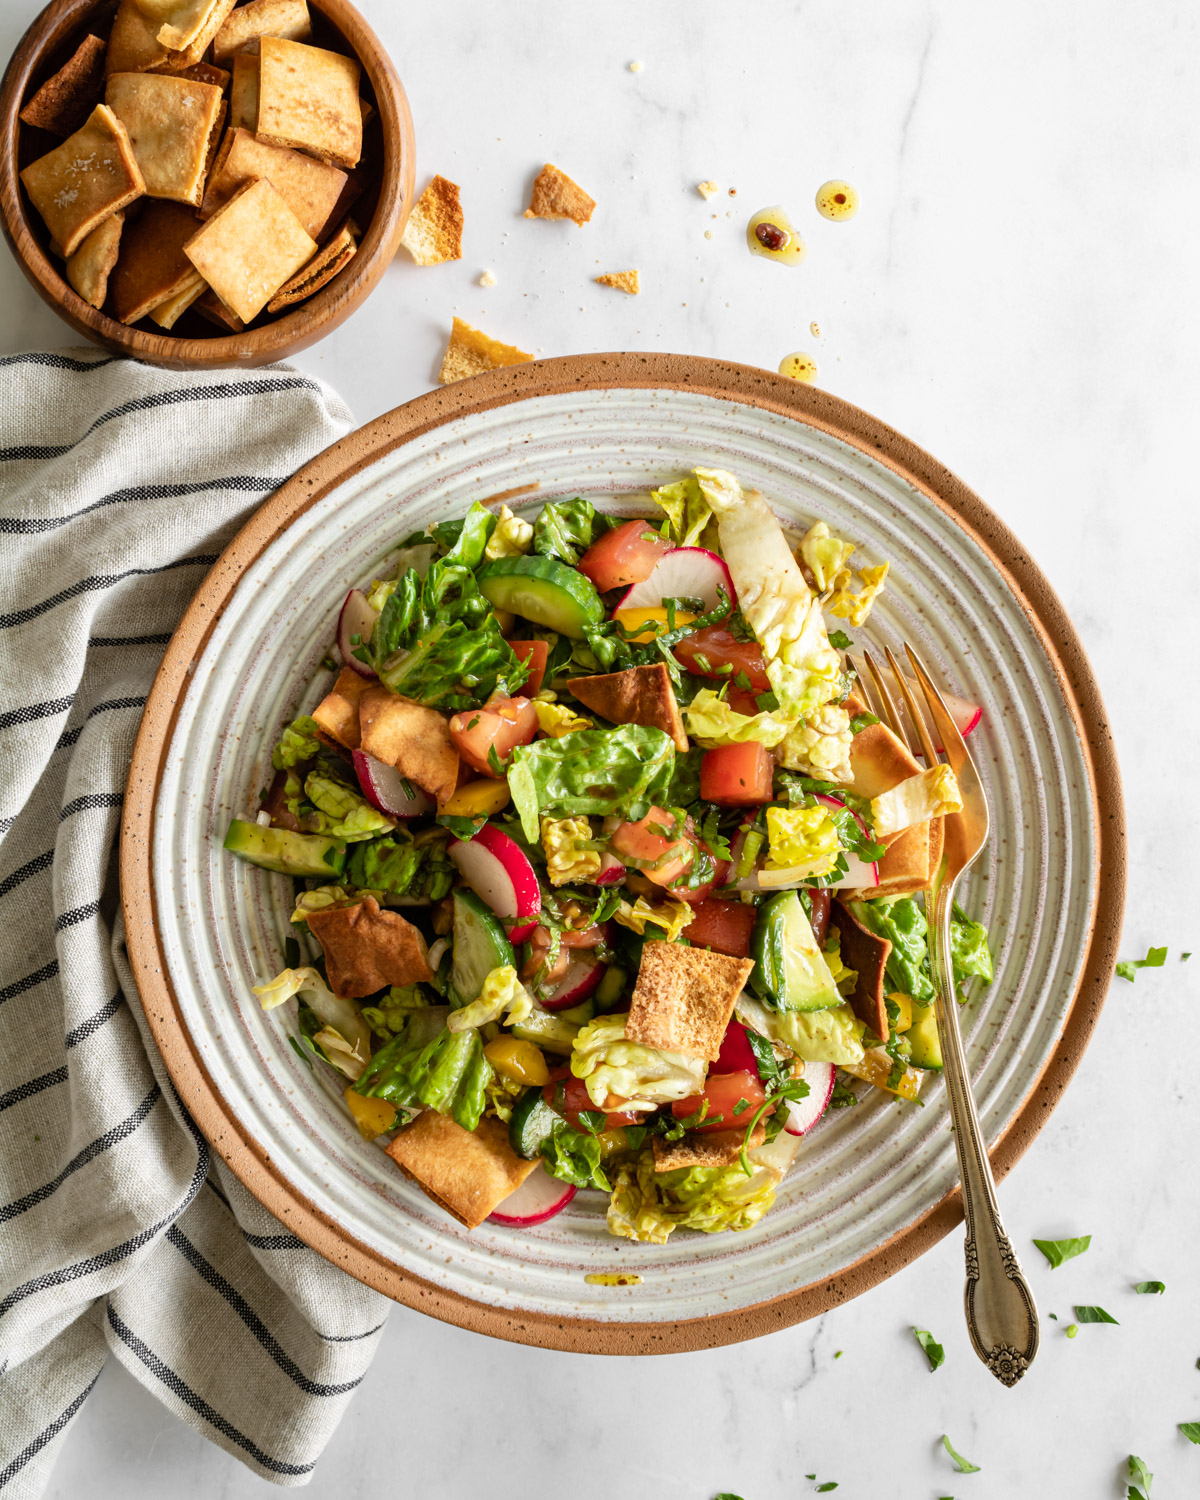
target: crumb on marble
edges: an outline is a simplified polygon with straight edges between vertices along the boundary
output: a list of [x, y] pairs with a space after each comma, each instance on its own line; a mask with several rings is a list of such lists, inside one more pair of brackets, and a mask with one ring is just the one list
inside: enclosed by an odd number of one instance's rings
[[719, 192], [719, 188], [716, 182], [710, 179], [697, 184], [697, 191], [705, 200], [709, 200]]
[[635, 60], [630, 62], [628, 65], [628, 70], [633, 73], [640, 73], [643, 69], [643, 62]]
[[497, 279], [495, 273], [490, 269], [485, 269], [478, 278], [478, 284], [483, 287], [491, 287], [497, 285]]
[[635, 268], [624, 271], [613, 273], [607, 273], [593, 278], [596, 283], [622, 291], [630, 295], [638, 295], [640, 291], [639, 271]]

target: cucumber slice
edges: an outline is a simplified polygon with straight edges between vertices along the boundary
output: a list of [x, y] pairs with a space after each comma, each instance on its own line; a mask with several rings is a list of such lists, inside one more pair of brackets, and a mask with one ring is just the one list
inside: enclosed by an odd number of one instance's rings
[[943, 1060], [934, 1007], [914, 1004], [912, 1008], [913, 1018], [912, 1023], [905, 1035], [909, 1041], [911, 1049], [909, 1060], [913, 1067], [929, 1071], [943, 1071]]
[[514, 1036], [533, 1043], [546, 1050], [566, 1055], [570, 1053], [575, 1039], [580, 1029], [577, 1024], [563, 1019], [561, 1013], [552, 1013], [536, 1009], [522, 1021], [511, 1025], [510, 1030]]
[[480, 590], [493, 605], [574, 639], [582, 639], [585, 627], [599, 626], [605, 618], [604, 606], [594, 585], [582, 574], [561, 562], [535, 555], [496, 559], [486, 564], [475, 574]]
[[750, 983], [764, 1004], [778, 1011], [816, 1011], [842, 1004], [842, 999], [795, 890], [774, 895], [760, 909], [751, 939], [751, 956], [756, 964]]
[[245, 861], [264, 869], [293, 876], [329, 879], [342, 876], [346, 855], [345, 842], [326, 836], [294, 832], [233, 818], [222, 847]]
[[569, 1009], [560, 1010], [554, 1013], [558, 1017], [580, 1026], [585, 1024], [595, 1017], [596, 1009], [596, 1002], [591, 996], [579, 1004]]
[[464, 1005], [478, 998], [488, 973], [499, 967], [515, 967], [514, 951], [499, 920], [487, 905], [471, 889], [459, 888], [454, 891], [452, 936], [453, 948], [450, 983], [460, 1003]]
[[555, 1110], [544, 1101], [541, 1087], [530, 1087], [514, 1104], [509, 1126], [509, 1141], [514, 1152], [527, 1161], [538, 1157], [542, 1143], [549, 1137], [561, 1118]]

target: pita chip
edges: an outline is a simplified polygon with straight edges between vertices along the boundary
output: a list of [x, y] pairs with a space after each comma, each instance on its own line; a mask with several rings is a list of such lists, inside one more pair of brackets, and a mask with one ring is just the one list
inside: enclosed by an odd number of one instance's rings
[[139, 213], [129, 218], [123, 230], [119, 258], [108, 282], [113, 315], [122, 322], [130, 325], [195, 284], [195, 269], [183, 249], [195, 232], [196, 222], [193, 212], [185, 205], [162, 200], [152, 200], [143, 205]]
[[240, 52], [232, 60], [232, 79], [230, 89], [230, 129], [242, 127], [254, 133], [257, 127], [259, 80], [259, 58]]
[[855, 1013], [882, 1042], [887, 1043], [890, 1029], [885, 1002], [885, 968], [892, 945], [890, 941], [879, 936], [857, 919], [844, 902], [834, 897], [831, 924], [838, 930], [842, 963], [858, 975], [855, 990], [846, 997]]
[[[669, 1142], [657, 1135], [652, 1138], [655, 1173], [672, 1171], [682, 1167], [718, 1168], [731, 1165], [737, 1161], [746, 1142], [744, 1127], [688, 1133], [679, 1141]], [[765, 1126], [760, 1122], [753, 1130], [748, 1146], [751, 1150], [763, 1144], [766, 1135]], [[748, 1110], [744, 1117], [747, 1125], [753, 1113]]]
[[439, 175], [432, 179], [411, 211], [401, 242], [419, 266], [428, 266], [461, 259], [464, 221], [458, 186]]
[[500, 343], [454, 316], [451, 336], [438, 377], [439, 383], [445, 384], [494, 369], [532, 361], [534, 356], [515, 347]]
[[65, 138], [82, 127], [93, 109], [103, 98], [106, 43], [98, 37], [88, 34], [65, 65], [42, 85], [21, 111], [19, 117], [24, 124], [46, 130]]
[[737, 998], [754, 968], [753, 961], [667, 942], [648, 942], [644, 946], [624, 1032], [628, 1040], [652, 1047], [716, 1061]]
[[244, 322], [228, 309], [210, 288], [206, 288], [193, 305], [196, 311], [208, 321], [232, 333], [242, 333], [245, 328]]
[[589, 221], [596, 207], [595, 201], [569, 177], [553, 164], [547, 163], [537, 177], [532, 188], [530, 205], [525, 212], [525, 217], [559, 220], [568, 219], [581, 226]]
[[142, 13], [135, 0], [120, 0], [108, 41], [105, 65], [107, 73], [146, 71], [152, 68], [176, 65], [187, 66], [179, 54], [173, 54], [157, 40], [158, 23]]
[[581, 703], [614, 724], [633, 724], [657, 728], [668, 734], [680, 751], [688, 750], [688, 741], [666, 664], [660, 662], [611, 673], [568, 680], [566, 687]]
[[80, 297], [98, 311], [105, 302], [109, 277], [117, 262], [124, 221], [124, 211], [118, 210], [107, 218], [88, 235], [66, 262], [67, 280]]
[[638, 295], [640, 291], [640, 283], [639, 272], [636, 268], [625, 271], [605, 274], [593, 278], [596, 283], [620, 290], [631, 295]]
[[232, 11], [213, 39], [214, 59], [220, 64], [249, 48], [257, 52], [261, 36], [269, 35], [297, 42], [307, 42], [311, 36], [311, 24], [306, 0], [252, 0]]
[[283, 284], [314, 256], [318, 247], [284, 199], [267, 180], [261, 178], [245, 184], [190, 240], [185, 250], [192, 263], [225, 304], [247, 324], [253, 321]]
[[168, 74], [122, 73], [109, 76], [105, 101], [126, 128], [149, 196], [195, 205], [200, 203], [211, 137], [217, 125], [223, 101], [220, 88]]
[[900, 739], [884, 724], [876, 723], [859, 731], [851, 741], [850, 760], [853, 779], [850, 786], [857, 794], [870, 798], [880, 795], [920, 772], [921, 768]]
[[84, 126], [55, 149], [26, 167], [19, 175], [34, 206], [41, 215], [57, 248], [69, 258], [93, 229], [106, 218], [143, 194], [145, 185], [124, 126], [111, 110], [102, 104], [95, 107]]
[[324, 950], [328, 983], [335, 994], [342, 998], [362, 998], [390, 985], [407, 985], [432, 979], [427, 960], [427, 944], [418, 929], [397, 912], [380, 909], [374, 897], [366, 896], [360, 903], [308, 913], [308, 926]]
[[452, 1119], [433, 1110], [426, 1110], [396, 1135], [386, 1149], [403, 1174], [418, 1185], [433, 1200], [469, 1229], [477, 1228], [539, 1165], [518, 1157], [509, 1144], [507, 1128], [497, 1117], [484, 1117], [475, 1132], [465, 1130]]
[[192, 281], [172, 297], [149, 312], [150, 319], [166, 331], [172, 330], [178, 320], [199, 298], [208, 288], [202, 277], [196, 272]]
[[447, 801], [456, 788], [459, 768], [459, 757], [450, 735], [448, 720], [435, 710], [393, 693], [380, 684], [367, 687], [358, 703], [362, 750], [393, 767], [439, 802]]
[[347, 175], [337, 168], [321, 163], [297, 151], [260, 142], [249, 130], [238, 128], [229, 133], [222, 145], [218, 161], [205, 189], [200, 217], [208, 219], [229, 200], [245, 182], [260, 178], [270, 182], [312, 238], [318, 240], [340, 198]]
[[216, 67], [205, 62], [200, 62], [185, 68], [170, 70], [173, 76], [189, 81], [204, 83], [218, 88], [223, 91], [230, 85], [231, 73], [223, 68]]
[[234, 7], [235, 0], [138, 0], [138, 7], [153, 26], [157, 25], [156, 38], [162, 46], [173, 51], [193, 50], [202, 55]]
[[323, 734], [350, 751], [361, 747], [361, 735], [359, 716], [359, 701], [371, 682], [351, 668], [344, 666], [330, 691], [311, 713]]
[[272, 144], [297, 148], [347, 168], [355, 166], [361, 157], [363, 125], [359, 97], [360, 65], [357, 60], [332, 51], [272, 36], [263, 36], [259, 44], [259, 104], [256, 134]]
[[278, 312], [309, 298], [326, 285], [346, 267], [357, 251], [357, 242], [349, 226], [344, 226], [297, 275], [284, 285], [268, 305], [268, 312]]

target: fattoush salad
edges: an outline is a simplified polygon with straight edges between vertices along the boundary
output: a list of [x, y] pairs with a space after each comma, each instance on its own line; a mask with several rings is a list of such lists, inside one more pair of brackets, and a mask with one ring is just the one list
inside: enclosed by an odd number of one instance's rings
[[[225, 849], [295, 884], [285, 970], [254, 989], [306, 1062], [343, 1075], [345, 1103], [363, 1136], [378, 1140], [401, 1171], [463, 1224], [535, 1225], [560, 1211], [580, 1188], [605, 1192], [612, 1234], [659, 1244], [677, 1229], [746, 1230], [766, 1213], [805, 1136], [829, 1108], [853, 1105], [872, 1090], [916, 1102], [924, 1077], [942, 1068], [921, 898], [941, 857], [943, 816], [961, 806], [952, 770], [918, 763], [859, 695], [847, 627], [864, 625], [889, 565], [853, 567], [854, 548], [818, 520], [793, 547], [764, 498], [724, 471], [699, 469], [652, 492], [637, 519], [602, 513], [587, 499], [549, 500], [531, 522], [492, 502], [404, 540], [382, 578], [347, 596], [336, 631], [341, 667], [321, 702], [280, 734], [259, 810], [230, 824]], [[956, 909], [953, 936], [957, 979], [992, 980], [986, 930]], [[974, 728], [979, 709], [951, 700], [962, 729]]]

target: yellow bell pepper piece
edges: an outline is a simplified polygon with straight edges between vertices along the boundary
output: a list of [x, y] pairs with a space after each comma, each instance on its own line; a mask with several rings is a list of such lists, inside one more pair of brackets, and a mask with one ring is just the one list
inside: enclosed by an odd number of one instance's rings
[[397, 1116], [396, 1108], [387, 1100], [362, 1096], [355, 1091], [351, 1085], [344, 1090], [344, 1099], [362, 1136], [369, 1141], [394, 1127]]
[[901, 992], [888, 993], [886, 998], [899, 1008], [899, 1016], [891, 1023], [891, 1029], [896, 1033], [904, 1033], [910, 1029], [913, 1019], [912, 1001], [910, 996]]
[[468, 783], [454, 792], [448, 800], [439, 806], [439, 814], [470, 818], [491, 816], [499, 812], [509, 803], [511, 797], [506, 780], [482, 778]]
[[913, 1100], [918, 1096], [923, 1076], [922, 1072], [908, 1066], [896, 1084], [890, 1088], [887, 1083], [893, 1064], [892, 1059], [881, 1046], [866, 1052], [861, 1062], [851, 1065], [839, 1064], [843, 1071], [870, 1083], [881, 1090], [889, 1091], [907, 1100]]
[[484, 1055], [499, 1074], [515, 1082], [533, 1086], [543, 1086], [549, 1082], [549, 1070], [542, 1052], [535, 1044], [510, 1036], [499, 1036], [484, 1047]]
[[[656, 636], [668, 628], [668, 612], [663, 606], [617, 610], [612, 618], [622, 625], [627, 632], [638, 631], [635, 640], [639, 643], [652, 643]], [[692, 622], [697, 616], [686, 611], [678, 610], [675, 615], [676, 626]]]

